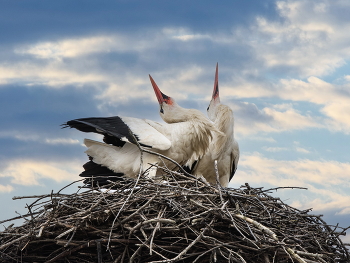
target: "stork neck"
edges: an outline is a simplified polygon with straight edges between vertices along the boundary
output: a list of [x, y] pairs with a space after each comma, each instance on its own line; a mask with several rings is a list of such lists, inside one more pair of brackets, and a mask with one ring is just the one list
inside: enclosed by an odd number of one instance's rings
[[175, 123], [191, 121], [198, 114], [194, 114], [194, 110], [190, 109], [185, 109], [174, 103], [173, 105], [169, 105], [163, 106], [164, 113], [162, 114], [161, 115], [162, 119], [167, 123]]
[[216, 112], [215, 125], [219, 130], [225, 134], [229, 134], [233, 133], [234, 125], [234, 118], [232, 110], [227, 106], [222, 104], [219, 104], [216, 109]]

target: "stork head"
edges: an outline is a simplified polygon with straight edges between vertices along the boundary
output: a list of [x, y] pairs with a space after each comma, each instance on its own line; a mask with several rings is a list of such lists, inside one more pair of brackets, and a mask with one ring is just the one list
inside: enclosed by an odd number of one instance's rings
[[216, 117], [216, 111], [217, 107], [220, 103], [219, 91], [218, 78], [218, 64], [217, 62], [216, 69], [214, 84], [214, 88], [213, 91], [212, 98], [209, 105], [207, 109], [208, 116], [210, 120], [214, 121]]
[[153, 79], [149, 74], [149, 76], [150, 80], [159, 103], [160, 109], [160, 115], [165, 122], [170, 123], [178, 122], [183, 121], [183, 120], [180, 115], [181, 110], [182, 108], [176, 103], [174, 99], [162, 93]]

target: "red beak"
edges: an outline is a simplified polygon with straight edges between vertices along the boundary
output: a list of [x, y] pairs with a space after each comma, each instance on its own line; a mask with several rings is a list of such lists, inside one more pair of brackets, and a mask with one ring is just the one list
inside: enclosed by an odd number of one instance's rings
[[215, 79], [214, 83], [214, 87], [212, 97], [212, 99], [217, 100], [215, 99], [219, 99], [219, 91], [218, 76], [218, 64], [217, 62], [216, 68]]
[[150, 80], [152, 84], [154, 91], [158, 100], [159, 104], [162, 104], [164, 102], [169, 104], [170, 100], [170, 97], [169, 97], [161, 92], [157, 85], [151, 76], [150, 74], [149, 76]]

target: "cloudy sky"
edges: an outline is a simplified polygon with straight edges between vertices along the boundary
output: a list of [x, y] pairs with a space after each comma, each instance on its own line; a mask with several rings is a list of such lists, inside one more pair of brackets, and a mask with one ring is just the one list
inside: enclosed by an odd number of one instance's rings
[[0, 10], [0, 142], [0, 172], [1, 220], [26, 212], [23, 206], [31, 200], [12, 201], [13, 196], [50, 193], [77, 179], [87, 158], [82, 143], [84, 137], [95, 139], [100, 137], [70, 129], [61, 129], [60, 124], [72, 119], [83, 117], [120, 115], [159, 120], [158, 105], [148, 78], [150, 73], [161, 89], [184, 107], [195, 108], [205, 112], [210, 99], [214, 80], [215, 64], [219, 62], [219, 82], [222, 102], [232, 107], [235, 115], [235, 135], [240, 145], [241, 156], [237, 172], [229, 186], [238, 187], [246, 182], [255, 187], [300, 186], [309, 190], [279, 190], [274, 194], [299, 209], [313, 208], [312, 214], [324, 214], [324, 219], [333, 224], [350, 225], [350, 66], [350, 4], [349, 0], [225, 1], [111, 1], [67, 0], [55, 1], [4, 1]]

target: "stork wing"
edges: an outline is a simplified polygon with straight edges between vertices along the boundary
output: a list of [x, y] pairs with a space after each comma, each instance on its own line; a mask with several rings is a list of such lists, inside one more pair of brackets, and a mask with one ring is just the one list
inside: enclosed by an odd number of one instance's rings
[[106, 117], [84, 118], [72, 120], [67, 122], [68, 123], [63, 124], [64, 128], [67, 127], [74, 128], [83, 132], [92, 132], [104, 135], [110, 142], [113, 137], [124, 142], [132, 143], [137, 145], [137, 141], [141, 146], [163, 150], [168, 150], [171, 146], [171, 141], [166, 137], [154, 128], [148, 124], [146, 120], [128, 117], [123, 117], [115, 116], [113, 117]]
[[239, 159], [240, 152], [239, 150], [239, 146], [236, 140], [234, 140], [233, 144], [233, 149], [231, 153], [231, 160], [232, 164], [230, 177], [229, 181], [231, 180], [235, 173], [236, 172]]

